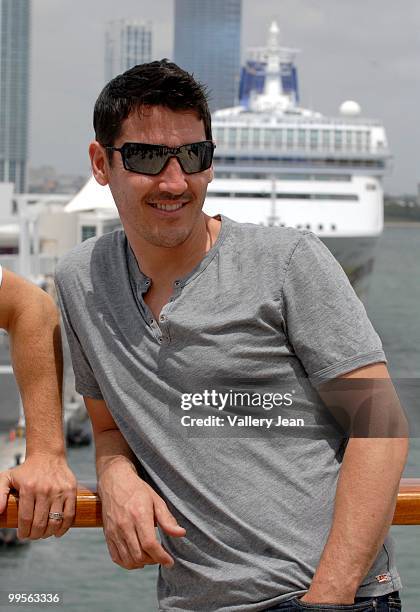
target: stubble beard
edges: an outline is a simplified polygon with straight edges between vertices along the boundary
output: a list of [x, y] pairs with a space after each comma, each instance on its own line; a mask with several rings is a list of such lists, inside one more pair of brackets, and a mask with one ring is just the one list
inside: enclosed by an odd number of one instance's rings
[[[197, 228], [203, 213], [201, 208], [195, 211], [195, 216], [185, 223], [187, 224], [180, 227], [176, 227], [176, 222], [171, 224], [170, 220], [164, 222], [151, 224], [152, 223], [143, 223], [139, 218], [136, 224], [135, 233], [143, 240], [156, 247], [169, 248], [173, 248], [183, 244]], [[189, 202], [186, 206], [191, 206]]]
[[186, 228], [173, 229], [167, 228], [157, 228], [154, 230], [150, 230], [147, 228], [141, 227], [138, 232], [144, 240], [157, 247], [172, 248], [180, 245], [186, 241], [192, 230]]

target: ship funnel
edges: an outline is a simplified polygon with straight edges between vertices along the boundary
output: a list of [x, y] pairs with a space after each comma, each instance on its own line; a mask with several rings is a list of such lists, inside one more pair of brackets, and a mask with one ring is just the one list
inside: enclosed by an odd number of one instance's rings
[[250, 59], [265, 65], [265, 74], [264, 85], [262, 93], [257, 93], [255, 90], [251, 92], [249, 103], [249, 109], [257, 112], [270, 110], [274, 109], [279, 112], [283, 112], [296, 105], [296, 100], [295, 93], [285, 93], [283, 88], [282, 71], [284, 70], [285, 74], [289, 74], [292, 69], [295, 56], [298, 50], [289, 48], [281, 47], [279, 43], [280, 31], [277, 21], [273, 20], [268, 29], [266, 46], [254, 48]]
[[273, 48], [277, 49], [279, 45], [278, 46], [279, 32], [279, 28], [276, 21], [273, 21], [270, 26], [269, 30], [268, 45], [269, 48]]
[[281, 69], [280, 64], [279, 43], [278, 45], [279, 31], [278, 24], [274, 21], [270, 24], [267, 48], [267, 63], [265, 85], [264, 90], [264, 94], [274, 100], [283, 95], [280, 71]]

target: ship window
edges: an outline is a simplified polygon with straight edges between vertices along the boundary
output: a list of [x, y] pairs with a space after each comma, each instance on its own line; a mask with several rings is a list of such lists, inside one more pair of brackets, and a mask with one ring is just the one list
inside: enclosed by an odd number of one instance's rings
[[306, 139], [306, 130], [302, 129], [299, 129], [298, 132], [298, 145], [299, 147], [303, 148], [305, 147]]
[[336, 150], [341, 150], [342, 146], [342, 138], [343, 134], [341, 130], [336, 130], [334, 134], [334, 145]]
[[323, 231], [324, 227], [322, 224], [319, 224], [318, 226], [318, 230], [321, 231]]
[[292, 147], [294, 143], [294, 130], [292, 129], [287, 129], [287, 145], [288, 147]]
[[366, 189], [369, 190], [373, 191], [376, 190], [376, 185], [372, 183], [367, 183], [366, 185]]
[[267, 129], [265, 129], [264, 132], [264, 146], [266, 147], [270, 147], [272, 143], [272, 134], [271, 130]]
[[229, 128], [228, 133], [228, 146], [234, 146], [236, 145], [237, 129], [235, 128]]
[[331, 230], [335, 231], [336, 229], [336, 225], [335, 224], [331, 224]]
[[277, 147], [281, 147], [283, 143], [283, 131], [282, 129], [278, 129], [274, 131], [274, 136], [275, 146]]
[[248, 145], [249, 141], [249, 132], [248, 128], [242, 128], [240, 131], [240, 141], [241, 145]]
[[260, 131], [258, 128], [254, 128], [252, 131], [252, 144], [254, 147], [258, 147], [259, 146], [260, 136]]
[[310, 224], [306, 224], [306, 229], [310, 230], [311, 229], [311, 225]]
[[330, 141], [331, 131], [329, 130], [322, 130], [322, 146], [324, 149], [328, 149], [330, 146]]
[[319, 134], [318, 130], [310, 130], [310, 148], [313, 149], [317, 149], [318, 147], [319, 138]]
[[83, 225], [81, 229], [81, 240], [82, 242], [88, 239], [96, 236], [96, 226], [92, 225]]
[[[358, 201], [358, 196], [354, 194], [333, 194], [311, 193], [296, 193], [276, 192], [276, 199], [308, 200], [331, 201], [329, 200], [348, 201]], [[260, 199], [262, 198], [271, 199], [271, 193], [261, 191], [255, 192], [229, 192], [213, 191], [209, 190], [208, 195], [210, 197], [220, 197], [243, 198], [256, 198]]]
[[214, 133], [214, 136], [216, 143], [220, 145], [224, 144], [224, 128], [217, 127], [213, 129]]

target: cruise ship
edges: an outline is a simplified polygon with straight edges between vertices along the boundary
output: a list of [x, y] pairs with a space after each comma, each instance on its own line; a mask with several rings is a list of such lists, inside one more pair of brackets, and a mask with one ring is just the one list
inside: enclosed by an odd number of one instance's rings
[[221, 213], [237, 221], [268, 225], [288, 226], [315, 232], [339, 261], [361, 299], [365, 299], [374, 260], [375, 244], [383, 229], [383, 197], [382, 178], [388, 166], [390, 155], [384, 127], [379, 121], [363, 118], [358, 103], [350, 100], [341, 104], [338, 117], [328, 117], [299, 105], [296, 86], [286, 89], [285, 70], [297, 83], [294, 62], [296, 50], [280, 47], [278, 26], [274, 21], [270, 28], [267, 47], [254, 50], [250, 67], [264, 67], [264, 81], [260, 91], [250, 90], [247, 102], [234, 107], [218, 110], [212, 116], [213, 136], [216, 143], [215, 158], [215, 180], [210, 184], [204, 210], [211, 215]]

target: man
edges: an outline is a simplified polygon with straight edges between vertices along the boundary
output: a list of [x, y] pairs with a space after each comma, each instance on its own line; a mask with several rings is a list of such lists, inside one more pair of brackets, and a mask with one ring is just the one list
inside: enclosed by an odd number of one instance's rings
[[53, 300], [41, 289], [0, 266], [0, 327], [9, 332], [13, 370], [19, 387], [26, 418], [26, 458], [23, 464], [0, 473], [0, 514], [5, 510], [10, 489], [19, 490], [18, 537], [22, 539], [28, 538], [33, 540], [52, 536], [61, 537], [71, 526], [75, 512], [76, 480], [67, 464], [62, 424], [62, 378], [63, 368], [59, 314]]
[[[399, 480], [408, 449], [405, 439], [351, 439], [344, 453], [343, 439], [325, 437], [327, 424], [320, 424], [321, 435], [265, 435], [263, 428], [241, 434], [240, 428], [227, 430], [245, 410], [231, 405], [229, 413], [213, 403], [237, 390], [264, 391], [288, 385], [294, 416], [304, 415], [313, 430], [326, 411], [314, 387], [322, 394], [325, 383], [341, 376], [371, 379], [388, 377], [381, 344], [343, 272], [323, 244], [311, 232], [238, 224], [224, 217], [210, 218], [202, 212], [207, 186], [213, 177], [211, 124], [205, 94], [191, 76], [174, 64], [164, 60], [134, 67], [108, 84], [98, 97], [94, 113], [95, 140], [89, 150], [94, 176], [101, 185], [109, 184], [124, 230], [84, 242], [58, 264], [56, 282], [72, 355], [77, 390], [84, 396], [95, 434], [98, 489], [102, 500], [105, 535], [112, 560], [128, 570], [159, 562], [159, 610], [211, 610], [236, 611], [315, 609], [352, 609], [356, 596], [369, 599], [366, 609], [383, 604], [400, 586], [391, 541], [386, 536], [393, 514]], [[196, 403], [195, 421], [187, 416], [189, 398]], [[205, 423], [214, 423], [214, 429], [202, 432]], [[161, 543], [155, 535], [155, 525], [160, 528]]]

